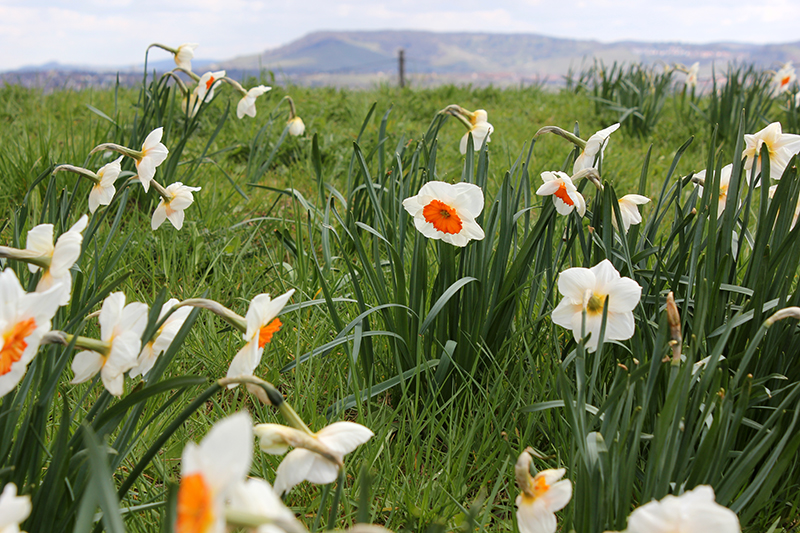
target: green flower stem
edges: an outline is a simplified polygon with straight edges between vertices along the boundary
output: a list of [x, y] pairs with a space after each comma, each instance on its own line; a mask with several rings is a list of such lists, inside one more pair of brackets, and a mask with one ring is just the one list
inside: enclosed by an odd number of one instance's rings
[[74, 345], [79, 348], [85, 349], [99, 353], [106, 357], [110, 355], [111, 344], [107, 342], [82, 336], [76, 336], [60, 331], [51, 331], [42, 339], [42, 343], [69, 345], [75, 339]]
[[226, 76], [222, 78], [221, 77], [221, 81], [225, 82], [232, 86], [236, 90], [243, 96], [247, 96], [247, 91], [236, 81]]
[[174, 197], [174, 196], [168, 192], [165, 188], [154, 179], [151, 181], [151, 185], [158, 193], [167, 203], [171, 201]]
[[224, 378], [217, 381], [220, 385], [224, 387], [235, 384], [245, 384], [249, 388], [252, 386], [258, 387], [264, 390], [269, 401], [273, 405], [278, 408], [282, 415], [287, 421], [289, 425], [312, 437], [316, 436], [294, 410], [283, 398], [282, 394], [270, 383], [254, 376], [240, 376], [236, 377]]
[[299, 430], [313, 436], [314, 434], [289, 404], [284, 401], [278, 407], [284, 417], [290, 425]]
[[181, 78], [175, 74], [174, 71], [168, 71], [161, 76], [162, 81], [165, 77], [171, 77], [176, 83], [184, 95], [187, 96], [191, 93], [190, 92]]
[[472, 117], [472, 113], [459, 106], [455, 104], [451, 104], [441, 110], [438, 114], [448, 114], [455, 117], [457, 119], [469, 130], [472, 130], [473, 125], [468, 117]]
[[102, 151], [108, 150], [113, 151], [132, 158], [139, 162], [143, 157], [143, 152], [135, 150], [113, 143], [104, 143], [97, 146], [90, 151], [89, 155]]
[[582, 149], [584, 149], [586, 145], [586, 141], [563, 129], [556, 126], [545, 126], [538, 130], [534, 136], [534, 139], [537, 139], [540, 134], [547, 133], [552, 133], [560, 136], [570, 141], [577, 146]]
[[101, 182], [100, 177], [95, 173], [87, 169], [67, 164], [63, 164], [58, 166], [53, 169], [53, 173], [60, 171], [67, 171], [75, 173], [87, 178], [97, 185]]
[[286, 100], [290, 108], [290, 115], [289, 120], [295, 119], [296, 115], [296, 111], [295, 104], [291, 96], [287, 95], [283, 97], [283, 100]]
[[177, 308], [187, 306], [204, 308], [216, 314], [241, 332], [246, 334], [247, 328], [247, 323], [244, 317], [241, 316], [217, 302], [209, 299], [201, 298], [194, 298], [182, 301], [175, 306]]
[[200, 80], [200, 76], [199, 76], [195, 73], [189, 70], [185, 69], [181, 67], [177, 67], [172, 70], [172, 72], [173, 72], [177, 71], [185, 74], [192, 78], [196, 83]]
[[160, 48], [171, 53], [175, 56], [178, 52], [177, 49], [158, 43], [152, 43], [146, 48], [148, 52], [150, 48], [157, 47], [155, 48]]
[[5, 258], [22, 261], [31, 264], [38, 266], [43, 269], [49, 268], [51, 261], [51, 257], [29, 250], [23, 250], [4, 246], [0, 246], [0, 258]]

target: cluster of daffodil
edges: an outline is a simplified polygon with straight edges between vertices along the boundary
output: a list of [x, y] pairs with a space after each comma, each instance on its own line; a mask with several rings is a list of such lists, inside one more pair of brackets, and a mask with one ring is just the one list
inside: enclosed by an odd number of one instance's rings
[[[271, 424], [252, 425], [248, 415], [239, 414], [219, 423], [200, 446], [187, 445], [182, 461], [182, 479], [178, 495], [177, 531], [207, 532], [224, 531], [225, 524], [272, 528], [263, 531], [306, 531], [281, 502], [278, 496], [305, 480], [319, 484], [328, 484], [336, 480], [345, 455], [374, 436], [368, 428], [353, 422], [337, 422], [313, 434], [273, 386], [252, 375], [261, 360], [264, 349], [281, 326], [278, 316], [293, 294], [293, 289], [274, 299], [264, 293], [253, 298], [245, 318], [214, 301], [205, 299], [169, 300], [160, 309], [157, 328], [151, 338], [142, 345], [142, 337], [147, 326], [148, 306], [139, 302], [127, 303], [123, 292], [112, 293], [105, 299], [97, 316], [100, 327], [100, 340], [50, 330], [51, 320], [58, 308], [69, 303], [71, 284], [70, 268], [81, 255], [82, 233], [89, 218], [85, 215], [53, 244], [53, 225], [39, 225], [29, 231], [27, 247], [23, 250], [0, 247], [3, 256], [28, 262], [32, 270], [42, 270], [36, 292], [26, 294], [11, 268], [0, 273], [0, 330], [2, 334], [0, 353], [0, 396], [7, 394], [19, 383], [42, 343], [73, 344], [82, 350], [72, 360], [73, 384], [86, 382], [99, 373], [104, 387], [113, 396], [120, 397], [124, 392], [124, 376], [146, 378], [159, 356], [169, 348], [188, 316], [191, 307], [202, 307], [213, 311], [242, 332], [245, 343], [233, 359], [224, 384], [231, 388], [243, 383], [263, 401], [278, 407], [294, 427]], [[290, 446], [295, 448], [277, 468], [274, 492], [265, 480], [245, 479], [252, 461], [253, 433], [259, 437], [262, 451], [272, 454], [285, 454]], [[16, 486], [8, 484], [0, 498], [0, 525], [17, 527], [30, 513], [30, 497], [16, 497]]]
[[[791, 61], [789, 61], [776, 71], [772, 71], [772, 80], [770, 86], [770, 93], [774, 98], [790, 91], [793, 83], [797, 78], [795, 69]], [[676, 63], [671, 66], [667, 65], [667, 69], [675, 70], [685, 74], [684, 85], [689, 88], [696, 88], [698, 83], [698, 75], [700, 66], [699, 62], [695, 62], [689, 67], [679, 63]], [[796, 102], [800, 102], [800, 93], [796, 93], [795, 98]]]
[[[800, 153], [800, 135], [783, 133], [780, 122], [775, 122], [754, 134], [744, 134], [745, 148], [741, 156], [745, 159], [744, 170], [745, 179], [749, 185], [751, 176], [756, 175], [753, 186], [758, 187], [763, 183], [760, 177], [761, 171], [761, 150], [763, 146], [767, 147], [769, 154], [769, 178], [779, 181], [793, 155]], [[719, 178], [719, 185], [717, 217], [721, 217], [727, 204], [733, 164], [722, 167]], [[692, 175], [692, 181], [698, 188], [698, 192], [702, 196], [705, 183], [706, 169]], [[800, 203], [798, 203], [792, 224], [793, 228], [800, 213]], [[774, 195], [777, 185], [772, 185], [769, 190], [770, 199]]]
[[[716, 533], [740, 533], [741, 529], [737, 515], [731, 510], [716, 503], [713, 487], [700, 485], [677, 496], [669, 495], [658, 501], [654, 500], [635, 509], [628, 518], [625, 532], [605, 532], [610, 533], [707, 533], [712, 531]], [[572, 494], [572, 483], [567, 479], [562, 479], [566, 472], [564, 468], [542, 470], [532, 477], [530, 472], [531, 456], [535, 451], [528, 447], [519, 457], [515, 467], [515, 476], [520, 492], [516, 499], [517, 511], [517, 522], [520, 533], [555, 533], [557, 529], [557, 520], [554, 513], [564, 508], [570, 501]]]
[[[226, 378], [219, 381], [231, 388], [243, 383], [263, 402], [277, 406], [293, 427], [262, 423], [253, 427], [248, 415], [241, 413], [219, 423], [199, 446], [190, 443], [184, 452], [181, 483], [178, 495], [177, 531], [208, 532], [225, 530], [226, 524], [251, 527], [263, 532], [306, 531], [280, 500], [280, 495], [305, 480], [322, 485], [336, 480], [345, 455], [374, 436], [368, 428], [353, 422], [338, 422], [313, 433], [273, 387], [253, 375], [261, 360], [264, 349], [282, 325], [277, 317], [294, 293], [293, 289], [273, 300], [267, 293], [254, 297], [244, 318], [211, 299], [168, 300], [159, 311], [156, 328], [149, 339], [142, 339], [148, 325], [149, 307], [141, 302], [127, 303], [125, 293], [115, 292], [105, 298], [100, 309], [86, 318], [97, 317], [101, 337], [97, 339], [50, 329], [57, 309], [70, 303], [72, 287], [71, 269], [81, 257], [84, 231], [90, 223], [86, 214], [54, 241], [54, 225], [43, 223], [29, 230], [24, 250], [0, 245], [0, 257], [26, 262], [32, 273], [40, 273], [35, 292], [26, 293], [12, 268], [0, 272], [0, 398], [16, 388], [42, 344], [72, 345], [81, 350], [72, 359], [73, 384], [85, 383], [99, 374], [103, 386], [112, 396], [121, 397], [125, 391], [125, 376], [147, 380], [159, 357], [168, 350], [195, 306], [215, 311], [243, 334], [245, 342], [232, 361]], [[152, 186], [162, 197], [150, 224], [155, 231], [167, 218], [179, 230], [184, 222], [184, 210], [194, 202], [193, 193], [201, 189], [177, 182], [164, 187], [155, 179], [156, 169], [166, 160], [170, 152], [162, 142], [163, 128], [157, 128], [147, 136], [140, 151], [109, 142], [98, 146], [89, 152], [114, 151], [122, 155], [96, 171], [71, 165], [59, 165], [52, 172], [69, 171], [93, 181], [88, 200], [90, 213], [111, 204], [117, 194], [115, 183], [123, 175], [122, 162], [126, 155], [134, 160], [136, 173], [130, 173], [128, 181], [139, 181], [146, 193]], [[157, 45], [174, 53], [177, 69], [199, 81], [191, 96], [186, 90], [187, 113], [194, 115], [201, 104], [212, 99], [216, 85], [223, 80], [243, 93], [237, 109], [238, 116], [255, 116], [255, 100], [270, 88], [261, 86], [246, 91], [222, 72], [211, 72], [198, 77], [190, 71], [195, 45], [189, 44], [173, 49]], [[18, 496], [15, 484], [6, 484], [0, 497], [0, 531], [15, 531], [31, 512], [30, 496]], [[276, 472], [274, 491], [265, 480], [245, 479], [251, 465], [254, 433], [260, 438], [261, 449], [270, 454], [283, 454], [293, 448]], [[285, 97], [291, 111], [286, 127], [290, 135], [302, 135], [305, 127], [290, 97]], [[171, 76], [184, 88], [182, 81], [172, 71]], [[374, 525], [373, 531], [387, 531]]]
[[[196, 74], [192, 69], [191, 61], [194, 57], [194, 51], [199, 45], [195, 43], [185, 43], [175, 48], [157, 43], [149, 45], [148, 50], [153, 47], [165, 50], [173, 54], [176, 68], [163, 75], [172, 77], [184, 95], [181, 103], [182, 109], [187, 116], [194, 118], [202, 105], [209, 103], [214, 97], [216, 88], [223, 82], [229, 85], [242, 96], [237, 105], [237, 116], [240, 120], [245, 116], [256, 117], [256, 100], [261, 96], [270, 91], [271, 87], [259, 85], [246, 90], [238, 81], [226, 76], [226, 71], [209, 71], [201, 75]], [[290, 109], [290, 113], [287, 125], [290, 135], [299, 136], [305, 132], [305, 126], [302, 120], [296, 113], [296, 109], [292, 97], [286, 96]], [[191, 91], [176, 73], [182, 72], [191, 78], [196, 84]]]
[[[178, 491], [177, 514], [175, 529], [178, 533], [223, 533], [227, 526], [243, 527], [264, 533], [307, 532], [305, 528], [282, 502], [280, 495], [304, 480], [319, 484], [332, 483], [337, 478], [344, 456], [372, 437], [373, 433], [363, 426], [352, 422], [337, 422], [313, 434], [301, 423], [302, 430], [274, 424], [253, 425], [249, 414], [239, 412], [216, 423], [199, 445], [189, 442], [184, 449], [181, 462], [181, 479]], [[277, 471], [274, 489], [266, 480], [247, 477], [252, 462], [254, 434], [258, 438], [261, 451], [272, 454], [285, 454], [289, 446], [296, 448], [286, 456]], [[370, 527], [376, 532], [389, 530], [375, 526]], [[270, 397], [275, 398], [277, 391], [273, 389]]]

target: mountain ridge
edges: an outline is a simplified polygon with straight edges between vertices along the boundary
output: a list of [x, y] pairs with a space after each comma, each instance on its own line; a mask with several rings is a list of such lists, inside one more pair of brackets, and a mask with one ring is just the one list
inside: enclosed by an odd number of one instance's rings
[[[471, 32], [434, 32], [418, 30], [341, 31], [324, 30], [313, 32], [279, 47], [226, 60], [214, 61], [197, 58], [194, 69], [224, 69], [233, 77], [240, 78], [259, 74], [266, 70], [291, 83], [307, 84], [362, 85], [395, 78], [398, 67], [398, 50], [404, 50], [406, 75], [416, 84], [463, 83], [504, 85], [534, 81], [541, 83], [559, 83], [569, 71], [589, 67], [596, 58], [606, 63], [681, 63], [689, 65], [697, 61], [701, 64], [701, 75], [710, 76], [712, 63], [718, 68], [727, 63], [752, 63], [764, 68], [775, 68], [788, 61], [800, 62], [800, 42], [759, 45], [731, 41], [703, 44], [672, 42], [619, 41], [610, 43], [523, 33], [504, 34]], [[107, 77], [114, 68], [80, 67], [51, 63], [2, 74], [2, 80], [53, 77], [57, 72], [79, 74], [90, 81], [92, 71]], [[169, 70], [173, 64], [169, 59], [148, 63], [148, 69]], [[142, 71], [140, 65], [116, 70], [124, 75]]]

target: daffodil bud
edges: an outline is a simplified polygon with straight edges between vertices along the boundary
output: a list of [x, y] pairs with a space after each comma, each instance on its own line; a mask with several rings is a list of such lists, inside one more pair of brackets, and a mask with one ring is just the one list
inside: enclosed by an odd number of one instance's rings
[[671, 290], [667, 296], [666, 310], [668, 322], [670, 330], [670, 343], [673, 353], [672, 364], [676, 365], [680, 364], [680, 359], [682, 343], [681, 318], [676, 304], [674, 299], [674, 295]]

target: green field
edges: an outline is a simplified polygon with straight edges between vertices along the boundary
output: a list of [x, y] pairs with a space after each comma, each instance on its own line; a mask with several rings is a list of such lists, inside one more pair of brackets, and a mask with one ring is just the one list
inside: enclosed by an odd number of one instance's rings
[[[779, 120], [785, 133], [798, 133], [797, 108], [782, 97], [771, 98], [745, 71], [739, 95], [686, 94], [678, 73], [660, 86], [657, 74], [642, 82], [633, 71], [625, 79], [653, 89], [651, 97], [595, 75], [582, 85], [561, 90], [446, 87], [421, 90], [381, 86], [367, 91], [279, 86], [257, 100], [257, 117], [236, 119], [237, 94], [224, 84], [193, 119], [182, 112], [174, 85], [100, 91], [44, 93], [12, 86], [0, 87], [0, 237], [0, 245], [24, 249], [28, 229], [47, 221], [59, 236], [88, 211], [89, 180], [53, 168], [66, 163], [95, 171], [118, 155], [89, 154], [96, 145], [110, 142], [138, 149], [147, 133], [160, 126], [171, 155], [154, 176], [164, 186], [176, 181], [199, 188], [180, 232], [167, 222], [153, 232], [149, 224], [159, 196], [119, 179], [115, 200], [92, 214], [73, 278], [72, 302], [53, 317], [53, 329], [97, 339], [98, 320], [88, 317], [111, 291], [154, 307], [170, 297], [213, 299], [244, 317], [253, 296], [296, 291], [254, 374], [274, 385], [313, 431], [339, 419], [362, 423], [376, 434], [347, 457], [337, 483], [321, 486], [303, 482], [284, 501], [309, 531], [347, 528], [358, 521], [380, 524], [394, 531], [516, 531], [514, 465], [526, 446], [535, 449], [534, 469], [565, 468], [573, 486], [573, 499], [558, 515], [558, 531], [597, 532], [626, 529], [626, 516], [638, 505], [705, 484], [713, 485], [719, 503], [736, 511], [744, 532], [795, 531], [800, 517], [800, 331], [794, 317], [763, 327], [774, 311], [799, 304], [800, 229], [790, 229], [800, 189], [794, 158], [786, 170], [774, 200], [768, 201], [765, 188], [748, 188], [742, 164], [743, 137]], [[127, 379], [121, 400], [109, 395], [98, 380], [70, 385], [75, 346], [43, 345], [19, 386], [0, 403], [0, 486], [11, 481], [32, 497], [34, 510], [24, 531], [87, 531], [94, 527], [114, 531], [171, 531], [183, 448], [189, 440], [199, 442], [217, 420], [246, 409], [256, 423], [287, 423], [275, 407], [263, 404], [243, 387], [213, 389], [243, 344], [238, 330], [208, 311], [198, 309], [155, 380]], [[549, 317], [560, 300], [558, 274], [570, 267], [593, 267], [604, 259], [642, 286], [634, 336], [590, 352]], [[480, 222], [487, 236], [461, 249], [421, 236], [400, 203], [430, 180], [476, 183], [486, 196]], [[611, 135], [600, 170], [602, 192], [586, 179], [576, 183], [586, 198], [586, 216], [557, 216], [548, 197], [536, 196], [542, 171], [571, 171], [576, 147], [556, 134], [533, 135], [543, 126], [558, 126], [585, 139], [623, 117], [623, 126]], [[459, 121], [436, 113], [451, 104], [486, 110], [494, 129], [487, 150], [459, 154], [459, 140], [466, 130]], [[727, 208], [717, 220], [715, 194], [700, 197], [687, 177], [707, 167], [706, 187], [718, 192], [722, 166], [734, 164]], [[644, 222], [625, 233], [613, 230], [617, 199], [634, 192], [652, 199], [640, 209]], [[683, 361], [673, 363], [665, 305], [671, 290], [681, 312]], [[272, 481], [282, 457], [261, 453], [256, 446], [250, 475]], [[306, 126], [304, 136], [288, 136], [286, 95], [291, 95]], [[7, 259], [25, 287], [32, 291], [38, 278], [20, 261]], [[136, 172], [132, 160], [125, 158], [122, 176]]]

